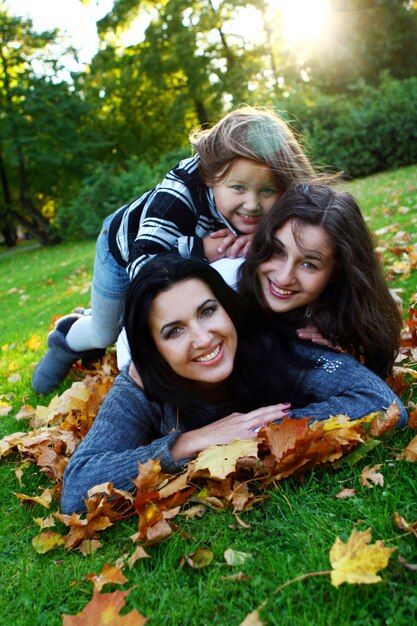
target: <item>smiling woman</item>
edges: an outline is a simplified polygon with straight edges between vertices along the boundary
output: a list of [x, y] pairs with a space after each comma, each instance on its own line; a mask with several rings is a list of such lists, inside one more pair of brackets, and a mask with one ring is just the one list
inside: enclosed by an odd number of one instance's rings
[[231, 375], [237, 346], [237, 334], [233, 323], [208, 286], [200, 280], [191, 279], [178, 284], [176, 289], [161, 292], [153, 301], [150, 311], [150, 329], [156, 347], [161, 355], [178, 375], [193, 381], [197, 384], [209, 388], [221, 383]]
[[235, 292], [228, 287], [217, 272], [203, 261], [182, 258], [172, 254], [159, 255], [144, 267], [130, 286], [126, 299], [125, 323], [134, 363], [122, 370], [106, 398], [92, 427], [72, 457], [65, 471], [61, 504], [65, 513], [85, 509], [84, 499], [90, 487], [111, 481], [116, 488], [133, 490], [139, 463], [158, 458], [163, 472], [178, 472], [199, 452], [211, 445], [228, 443], [236, 438], [249, 440], [265, 423], [282, 421], [285, 416], [322, 420], [342, 412], [355, 419], [388, 406], [396, 399], [401, 412], [401, 423], [406, 422], [406, 413], [399, 400], [385, 383], [349, 356], [318, 348], [286, 336], [279, 325], [270, 325], [261, 313], [252, 318]]

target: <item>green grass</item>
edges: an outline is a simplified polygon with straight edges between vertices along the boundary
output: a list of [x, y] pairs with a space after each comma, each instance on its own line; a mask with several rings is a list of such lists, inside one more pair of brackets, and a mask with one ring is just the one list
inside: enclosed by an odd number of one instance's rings
[[[166, 541], [147, 550], [151, 558], [138, 561], [131, 570], [123, 570], [129, 581], [122, 588], [133, 589], [127, 599], [127, 610], [135, 608], [148, 617], [150, 626], [170, 624], [185, 626], [217, 625], [236, 626], [267, 598], [268, 602], [261, 614], [264, 624], [282, 626], [381, 626], [409, 626], [417, 615], [416, 574], [399, 564], [398, 554], [411, 563], [417, 563], [417, 542], [413, 535], [403, 534], [393, 523], [393, 512], [397, 512], [410, 522], [417, 521], [417, 464], [396, 461], [392, 453], [403, 448], [415, 433], [396, 433], [355, 466], [343, 465], [338, 471], [329, 467], [309, 473], [302, 483], [290, 478], [268, 491], [268, 499], [240, 516], [250, 527], [239, 526], [231, 512], [209, 512], [193, 521], [177, 516], [178, 531]], [[1, 623], [17, 626], [54, 626], [62, 623], [61, 613], [75, 614], [82, 610], [92, 596], [92, 584], [82, 579], [88, 573], [99, 573], [106, 562], [114, 564], [121, 554], [134, 552], [130, 537], [136, 530], [136, 518], [122, 520], [100, 535], [104, 547], [89, 557], [60, 548], [43, 555], [36, 554], [30, 541], [40, 530], [32, 518], [45, 516], [49, 513], [36, 503], [33, 508], [23, 506], [13, 493], [37, 494], [38, 488], [48, 486], [48, 479], [31, 466], [25, 469], [21, 487], [13, 471], [22, 464], [18, 457], [7, 457], [0, 467], [0, 578], [1, 582], [0, 609]], [[75, 306], [88, 304], [94, 249], [93, 241], [28, 251], [0, 257], [1, 310], [0, 327], [0, 368], [2, 400], [12, 405], [12, 412], [1, 418], [0, 436], [25, 428], [25, 424], [13, 419], [23, 402], [35, 405], [37, 400], [29, 385], [34, 363], [40, 358], [53, 317], [67, 313]], [[345, 541], [354, 528], [362, 530], [371, 528], [373, 541], [383, 539], [386, 545], [398, 548], [381, 574], [384, 582], [374, 585], [343, 585], [337, 589], [330, 584], [329, 576], [308, 577], [273, 594], [276, 588], [304, 573], [329, 570], [329, 551], [338, 534]], [[411, 244], [417, 242], [417, 166], [357, 181], [346, 186], [357, 196], [374, 230], [397, 223], [412, 235]], [[362, 466], [381, 463], [386, 485], [369, 490], [359, 484]], [[198, 571], [180, 563], [181, 557], [205, 546], [215, 553], [211, 565]], [[416, 270], [407, 278], [398, 275], [392, 285], [404, 289], [404, 303], [416, 292]], [[253, 555], [239, 568], [226, 565], [223, 554], [228, 547]], [[357, 494], [349, 500], [334, 499], [342, 487], [356, 487]], [[34, 335], [42, 337], [40, 350], [29, 350], [26, 343]], [[222, 577], [242, 571], [250, 578], [238, 583]], [[388, 246], [395, 231], [380, 237], [384, 246]], [[58, 388], [60, 393], [72, 383], [69, 378]], [[410, 212], [398, 212], [398, 207], [410, 207]], [[106, 586], [104, 592], [115, 590], [115, 586]], [[46, 405], [53, 394], [41, 401]], [[66, 532], [58, 522], [57, 531]]]

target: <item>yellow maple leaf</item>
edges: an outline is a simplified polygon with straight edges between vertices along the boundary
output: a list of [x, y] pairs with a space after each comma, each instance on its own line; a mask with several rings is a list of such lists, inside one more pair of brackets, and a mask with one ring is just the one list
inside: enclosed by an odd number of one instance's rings
[[258, 440], [255, 438], [246, 440], [234, 439], [228, 444], [211, 446], [201, 452], [193, 462], [189, 465], [188, 477], [205, 476], [211, 477], [212, 479], [223, 480], [236, 469], [236, 463], [239, 458], [248, 457], [257, 457]]
[[26, 342], [26, 346], [29, 350], [38, 351], [40, 348], [42, 341], [42, 339], [40, 335], [34, 335], [30, 336], [30, 339]]
[[381, 581], [381, 577], [377, 575], [377, 572], [385, 568], [392, 553], [397, 548], [389, 548], [384, 546], [383, 541], [378, 541], [374, 544], [368, 545], [371, 540], [371, 534], [369, 528], [365, 531], [359, 531], [353, 530], [346, 544], [338, 536], [332, 547], [329, 556], [332, 568], [331, 575], [331, 582], [333, 586], [337, 587], [345, 582], [352, 584], [371, 584]]
[[6, 402], [2, 401], [0, 401], [0, 416], [4, 416], [11, 412], [13, 407]]
[[51, 531], [44, 531], [39, 535], [35, 536], [32, 540], [32, 544], [37, 553], [43, 554], [57, 547], [63, 546], [65, 543], [65, 538], [57, 532]]

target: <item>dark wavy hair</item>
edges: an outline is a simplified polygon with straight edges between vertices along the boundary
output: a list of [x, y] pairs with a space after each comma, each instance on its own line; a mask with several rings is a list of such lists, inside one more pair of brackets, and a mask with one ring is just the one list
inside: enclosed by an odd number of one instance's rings
[[276, 249], [274, 238], [276, 231], [284, 226], [288, 220], [293, 220], [293, 234], [300, 248], [300, 230], [304, 224], [323, 227], [334, 245], [335, 269], [331, 279], [320, 296], [308, 306], [308, 323], [317, 326], [322, 334], [341, 346], [381, 377], [385, 378], [391, 373], [394, 360], [398, 352], [402, 322], [401, 314], [387, 287], [375, 249], [375, 241], [353, 196], [347, 193], [337, 191], [327, 185], [313, 185], [302, 184], [292, 186], [276, 203], [258, 226], [245, 261], [239, 271], [239, 292], [247, 303], [267, 309], [258, 277], [258, 267], [273, 256]]
[[216, 270], [202, 260], [183, 258], [174, 252], [160, 254], [146, 264], [131, 283], [126, 294], [124, 314], [124, 323], [133, 363], [140, 374], [146, 391], [150, 396], [164, 401], [199, 406], [197, 385], [192, 381], [188, 381], [174, 372], [159, 352], [152, 337], [149, 324], [149, 316], [152, 303], [157, 295], [168, 290], [177, 283], [191, 279], [199, 279], [208, 286], [231, 319], [238, 333], [243, 330], [244, 317], [240, 312], [239, 297], [223, 280]]

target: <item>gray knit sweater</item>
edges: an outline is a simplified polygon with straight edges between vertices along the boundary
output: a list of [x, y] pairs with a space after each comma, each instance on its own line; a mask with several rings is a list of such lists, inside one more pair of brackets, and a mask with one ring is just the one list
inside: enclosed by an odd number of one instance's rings
[[[130, 480], [138, 475], [138, 463], [144, 463], [150, 458], [160, 460], [162, 470], [169, 473], [179, 472], [190, 459], [183, 459], [177, 462], [171, 457], [170, 449], [180, 433], [196, 427], [180, 421], [177, 425], [176, 406], [150, 401], [129, 375], [126, 367], [122, 370], [108, 394], [90, 430], [71, 458], [64, 475], [61, 503], [62, 510], [66, 513], [85, 511], [84, 499], [89, 489], [98, 484], [111, 481], [117, 489], [132, 490], [134, 486]], [[386, 409], [395, 399], [401, 410], [400, 427], [407, 424], [407, 414], [402, 403], [392, 391], [381, 379], [348, 355], [323, 350], [300, 342], [299, 353], [308, 352], [309, 357], [314, 359], [315, 367], [298, 373], [295, 383], [303, 394], [312, 394], [316, 401], [301, 409], [293, 410], [288, 416], [297, 418], [313, 416], [315, 420], [323, 420], [340, 413], [348, 415], [352, 419], [357, 419], [371, 412]], [[225, 416], [214, 411], [210, 422]], [[285, 402], [285, 398], [277, 398], [277, 402]]]

